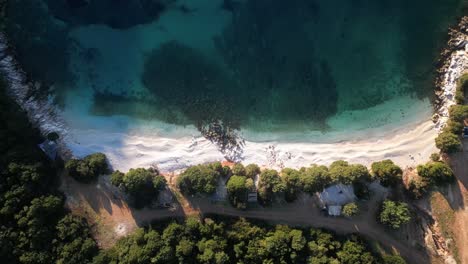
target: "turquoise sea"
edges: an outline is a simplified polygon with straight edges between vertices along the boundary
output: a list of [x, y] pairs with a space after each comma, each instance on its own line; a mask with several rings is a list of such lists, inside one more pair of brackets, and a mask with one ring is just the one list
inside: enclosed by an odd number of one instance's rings
[[93, 118], [125, 117], [126, 124], [149, 123], [183, 126], [193, 125], [199, 129], [214, 121], [241, 130], [249, 137], [261, 140], [295, 138], [307, 133], [319, 132], [321, 136], [334, 133], [409, 124], [430, 116], [436, 58], [445, 40], [447, 30], [466, 9], [466, 1], [462, 0], [160, 0], [112, 0], [9, 0], [6, 29], [18, 61], [31, 78], [44, 84], [42, 92], [54, 95], [55, 103], [66, 113], [70, 123]]

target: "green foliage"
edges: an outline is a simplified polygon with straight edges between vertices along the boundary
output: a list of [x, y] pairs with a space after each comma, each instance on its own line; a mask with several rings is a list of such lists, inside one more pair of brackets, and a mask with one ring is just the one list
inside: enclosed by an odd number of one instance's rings
[[98, 175], [104, 174], [108, 172], [108, 167], [106, 155], [102, 153], [95, 153], [90, 155], [89, 155], [82, 159], [72, 159], [66, 162], [65, 167], [70, 175], [75, 179], [80, 182], [89, 183], [97, 179]]
[[[443, 130], [438, 136], [435, 140], [437, 149], [438, 148], [443, 152], [449, 154], [454, 153], [460, 151], [462, 144], [459, 136], [462, 132], [464, 125], [464, 120], [468, 118], [468, 105], [452, 105], [449, 110], [449, 120]], [[464, 84], [466, 87], [466, 78]]]
[[123, 180], [124, 176], [126, 175], [118, 170], [116, 170], [111, 174], [110, 181], [114, 186], [121, 187], [121, 185], [123, 184]]
[[434, 162], [436, 162], [440, 161], [441, 157], [439, 153], [433, 153], [430, 155], [430, 159]]
[[90, 231], [86, 222], [84, 219], [76, 216], [68, 215], [59, 221], [56, 227], [57, 231], [57, 239], [54, 240], [55, 252], [58, 255], [56, 264], [79, 264], [88, 262], [91, 259], [98, 253], [98, 248], [94, 240], [90, 238]]
[[191, 195], [192, 194], [213, 194], [216, 190], [218, 180], [222, 173], [216, 169], [217, 168], [210, 164], [207, 165], [198, 165], [190, 167], [183, 172], [177, 179], [177, 185], [183, 193]]
[[249, 263], [376, 263], [375, 259], [363, 243], [358, 241], [354, 238], [345, 241], [343, 245], [338, 239], [331, 234], [317, 229], [301, 229], [280, 225], [274, 227], [255, 225], [244, 219], [234, 220], [229, 219], [225, 222], [216, 222], [210, 219], [205, 219], [201, 221], [189, 217], [184, 224], [172, 223], [158, 230], [151, 229], [147, 230], [140, 229], [131, 235], [122, 239], [112, 248], [101, 252], [99, 256], [94, 259], [94, 264], [121, 263]]
[[236, 163], [232, 168], [232, 171], [233, 175], [242, 176], [246, 176], [246, 170], [244, 166], [240, 163]]
[[407, 263], [401, 256], [397, 255], [386, 255], [382, 256], [382, 263], [385, 264], [405, 264]]
[[336, 183], [342, 183], [347, 185], [355, 183], [361, 181], [370, 181], [371, 177], [366, 167], [362, 165], [358, 164], [349, 164], [348, 162], [341, 160], [332, 163], [329, 168], [330, 178]]
[[371, 166], [373, 175], [378, 179], [379, 179], [381, 184], [386, 187], [393, 187], [400, 183], [402, 180], [402, 176], [403, 172], [401, 168], [393, 163], [393, 161], [387, 159], [379, 162], [374, 162]]
[[133, 204], [136, 208], [140, 208], [147, 205], [158, 197], [160, 191], [166, 187], [166, 181], [164, 177], [158, 174], [157, 170], [150, 169], [139, 168], [135, 169], [130, 169], [130, 171], [124, 175], [118, 171], [114, 172], [111, 176], [111, 182], [116, 185], [123, 189], [126, 193], [130, 195]]
[[359, 211], [359, 209], [356, 203], [349, 203], [345, 205], [344, 205], [342, 210], [342, 214], [347, 217], [351, 217], [357, 215]]
[[49, 133], [47, 135], [47, 139], [51, 141], [55, 141], [59, 139], [59, 137], [58, 133], [54, 132]]
[[233, 206], [234, 206], [239, 209], [245, 209], [247, 206], [247, 201], [249, 189], [250, 186], [247, 185], [247, 178], [243, 176], [241, 176], [233, 175], [229, 180], [227, 184], [227, 189], [229, 200]]
[[276, 170], [267, 169], [261, 172], [258, 187], [258, 197], [260, 202], [264, 205], [270, 205], [274, 200], [276, 198], [285, 191], [285, 186]]
[[430, 183], [427, 180], [423, 179], [414, 179], [409, 182], [408, 191], [409, 191], [412, 198], [414, 199], [418, 199], [422, 198], [423, 195], [426, 194], [430, 187]]
[[448, 165], [443, 162], [430, 162], [425, 165], [420, 165], [417, 167], [418, 175], [420, 176], [431, 185], [435, 185], [437, 186], [446, 184], [452, 182], [455, 178], [454, 174], [452, 170]]
[[260, 169], [258, 165], [254, 164], [250, 164], [245, 167], [245, 176], [249, 178], [254, 179], [259, 173], [260, 175]]
[[[453, 153], [457, 152], [461, 149], [462, 145], [460, 138], [455, 134], [444, 130], [444, 131], [439, 134], [436, 138], [435, 141], [436, 143], [436, 147], [440, 149], [442, 152], [450, 154]], [[461, 128], [459, 131], [461, 132]]]
[[465, 103], [465, 94], [468, 88], [468, 74], [466, 73], [465, 73], [458, 79], [457, 83], [455, 99], [457, 104], [462, 105]]
[[281, 172], [281, 177], [285, 187], [285, 200], [288, 202], [292, 202], [296, 200], [299, 192], [302, 190], [301, 172], [300, 171], [289, 168], [284, 168]]
[[385, 200], [382, 205], [382, 208], [379, 217], [379, 221], [384, 224], [394, 229], [397, 229], [401, 227], [401, 225], [409, 223], [411, 219], [409, 208], [407, 204], [402, 202], [396, 202], [389, 200]]
[[57, 196], [56, 183], [56, 177], [57, 173], [53, 168], [44, 154], [36, 145], [43, 140], [38, 131], [32, 128], [25, 113], [5, 94], [3, 82], [0, 78], [0, 116], [2, 120], [0, 124], [0, 256], [2, 263], [62, 263], [65, 256], [67, 260], [66, 263], [88, 263], [95, 253], [85, 254], [86, 250], [78, 252], [67, 242], [74, 241], [73, 237], [86, 237], [87, 243], [79, 243], [81, 247], [91, 248], [93, 243], [87, 233], [80, 234], [80, 230], [73, 231], [73, 225], [67, 223], [66, 225], [58, 224], [60, 220], [65, 214], [62, 198]]
[[304, 192], [308, 193], [312, 195], [317, 192], [320, 192], [332, 182], [331, 178], [327, 167], [325, 166], [312, 165], [311, 167], [307, 168], [301, 168], [302, 175], [301, 173], [301, 179], [303, 187]]
[[366, 250], [364, 246], [360, 243], [348, 240], [343, 244], [343, 248], [337, 254], [338, 259], [340, 263], [345, 264], [367, 264], [374, 263], [375, 261], [374, 257], [368, 252], [366, 252]]

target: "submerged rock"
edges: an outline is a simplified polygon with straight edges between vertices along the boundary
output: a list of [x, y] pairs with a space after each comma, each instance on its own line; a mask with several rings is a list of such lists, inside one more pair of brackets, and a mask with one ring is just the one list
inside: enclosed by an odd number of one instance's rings
[[69, 0], [65, 1], [61, 0], [44, 0], [48, 7], [55, 17], [66, 22], [67, 24], [74, 25], [103, 24], [116, 29], [123, 29], [142, 24], [150, 23], [158, 19], [171, 3], [176, 2], [176, 0], [133, 0], [129, 1], [119, 0]]

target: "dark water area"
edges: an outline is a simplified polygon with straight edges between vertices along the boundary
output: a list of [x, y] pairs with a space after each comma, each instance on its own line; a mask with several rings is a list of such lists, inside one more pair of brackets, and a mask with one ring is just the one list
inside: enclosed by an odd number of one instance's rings
[[[86, 112], [103, 116], [122, 115], [171, 123], [201, 125], [215, 121], [221, 121], [233, 127], [247, 127], [257, 130], [269, 130], [301, 124], [311, 130], [326, 127], [329, 119], [351, 111], [364, 110], [403, 97], [415, 98], [414, 104], [433, 95], [434, 64], [449, 26], [466, 11], [466, 0], [333, 0], [329, 1], [307, 0], [196, 0], [192, 1], [172, 0], [89, 0], [12, 0], [8, 2], [6, 30], [14, 46], [18, 61], [33, 79], [54, 87], [57, 100], [64, 109], [81, 100], [88, 100]], [[406, 106], [394, 105], [396, 109]]]

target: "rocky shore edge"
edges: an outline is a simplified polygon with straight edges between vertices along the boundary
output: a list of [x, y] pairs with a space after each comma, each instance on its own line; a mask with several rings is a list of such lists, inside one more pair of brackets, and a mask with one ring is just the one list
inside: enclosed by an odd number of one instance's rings
[[462, 17], [457, 25], [449, 29], [448, 35], [449, 39], [445, 47], [440, 54], [437, 64], [437, 74], [435, 82], [435, 93], [436, 97], [435, 102], [435, 113], [433, 116], [433, 121], [435, 124], [435, 128], [440, 132], [448, 120], [450, 107], [455, 104], [455, 97], [457, 82], [458, 78], [468, 70], [468, 16]]

